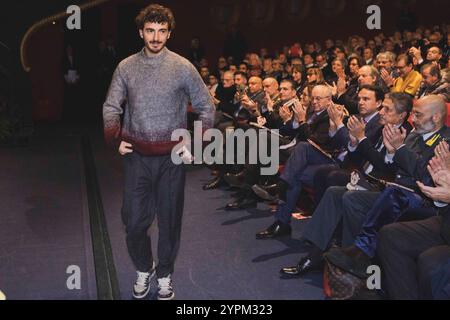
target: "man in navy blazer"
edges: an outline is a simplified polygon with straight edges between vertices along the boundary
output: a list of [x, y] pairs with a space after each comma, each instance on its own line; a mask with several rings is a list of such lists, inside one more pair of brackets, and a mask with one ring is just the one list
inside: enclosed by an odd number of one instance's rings
[[[333, 186], [345, 186], [350, 180], [351, 171], [356, 169], [361, 172], [387, 180], [392, 180], [395, 173], [395, 166], [384, 163], [384, 157], [379, 151], [385, 152], [385, 148], [382, 137], [380, 127], [374, 123], [369, 123], [364, 129], [364, 124], [356, 120], [350, 120], [350, 136], [355, 137], [350, 142], [348, 149], [349, 151], [339, 169], [331, 165], [319, 169], [314, 177], [314, 190], [315, 204], [318, 205], [328, 187]], [[390, 93], [385, 95], [382, 108], [379, 115], [382, 113], [382, 118], [389, 119], [388, 123], [395, 123], [395, 125], [403, 127], [408, 133], [412, 130], [412, 125], [407, 121], [412, 108], [412, 99], [409, 95], [402, 93]], [[386, 123], [386, 120], [380, 119], [382, 123]], [[348, 133], [344, 132], [340, 135], [343, 136]]]
[[[346, 169], [336, 169], [330, 173], [330, 176], [339, 175], [344, 183], [328, 188], [314, 212], [313, 216], [305, 227], [302, 238], [310, 243], [305, 253], [296, 265], [285, 267], [280, 270], [282, 275], [287, 276], [299, 277], [311, 271], [323, 268], [323, 254], [331, 246], [334, 234], [340, 235], [339, 239], [344, 246], [352, 243], [364, 220], [365, 213], [370, 209], [372, 201], [380, 193], [367, 190], [348, 190], [345, 186], [350, 180], [350, 171]], [[366, 137], [362, 126], [356, 127], [349, 124], [350, 133], [356, 140], [357, 145], [350, 148], [344, 165], [357, 165], [361, 173], [368, 174], [377, 178], [394, 181], [398, 168], [395, 163], [385, 163], [385, 157], [386, 149], [381, 136], [375, 146]], [[407, 121], [412, 108], [412, 99], [410, 95], [403, 93], [392, 93], [386, 95], [380, 113], [380, 124], [385, 125], [391, 124], [397, 127], [404, 127], [411, 132], [411, 126]]]
[[[275, 222], [266, 229], [256, 234], [256, 239], [264, 239], [291, 234], [291, 229], [290, 224], [291, 218], [291, 214], [294, 209], [303, 185], [312, 186], [315, 172], [324, 166], [331, 166], [338, 168], [339, 164], [343, 162], [348, 152], [347, 147], [350, 141], [350, 136], [348, 130], [343, 123], [344, 121], [344, 110], [338, 106], [331, 103], [331, 92], [326, 87], [322, 90], [313, 90], [312, 99], [313, 105], [329, 100], [329, 106], [327, 110], [330, 119], [329, 134], [334, 151], [331, 157], [328, 157], [311, 144], [307, 142], [298, 143], [286, 163], [285, 168], [280, 178], [281, 184], [286, 191], [286, 195], [280, 194], [280, 202], [275, 215]], [[378, 109], [381, 105], [384, 98], [384, 93], [379, 87], [367, 85], [369, 86], [362, 86], [359, 95], [360, 118], [366, 123], [366, 137], [375, 144], [381, 134], [382, 127], [379, 121]]]
[[[400, 130], [391, 126], [385, 127], [383, 133], [386, 150], [385, 163], [396, 163], [398, 168], [395, 179], [397, 186], [388, 186], [378, 195], [367, 213], [360, 232], [356, 237], [352, 245], [342, 248], [336, 248], [327, 252], [325, 256], [331, 263], [344, 270], [359, 276], [364, 277], [366, 269], [376, 252], [378, 236], [378, 230], [385, 225], [395, 222], [404, 214], [407, 209], [422, 208], [429, 206], [430, 202], [417, 186], [416, 182], [418, 181], [427, 186], [433, 186], [433, 182], [427, 167], [430, 160], [435, 154], [435, 148], [441, 141], [449, 138], [449, 129], [445, 125], [447, 114], [446, 104], [442, 97], [431, 95], [418, 100], [413, 109], [413, 121], [415, 130], [406, 137], [406, 130]], [[434, 200], [434, 206], [439, 207], [447, 205]]]

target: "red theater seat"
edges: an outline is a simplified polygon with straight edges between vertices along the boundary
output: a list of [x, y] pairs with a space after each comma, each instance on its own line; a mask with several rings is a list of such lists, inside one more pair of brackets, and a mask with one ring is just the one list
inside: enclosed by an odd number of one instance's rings
[[446, 125], [450, 127], [450, 103], [447, 103], [447, 114]]

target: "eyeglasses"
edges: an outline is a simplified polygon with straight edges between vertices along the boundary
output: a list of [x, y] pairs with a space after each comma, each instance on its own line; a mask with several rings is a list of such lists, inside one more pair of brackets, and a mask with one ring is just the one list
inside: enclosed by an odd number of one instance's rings
[[397, 64], [396, 69], [402, 70], [407, 67], [407, 65], [403, 66], [398, 66]]
[[311, 97], [311, 100], [315, 101], [315, 100], [319, 101], [325, 99], [330, 98], [330, 96], [321, 97], [317, 96], [315, 97]]

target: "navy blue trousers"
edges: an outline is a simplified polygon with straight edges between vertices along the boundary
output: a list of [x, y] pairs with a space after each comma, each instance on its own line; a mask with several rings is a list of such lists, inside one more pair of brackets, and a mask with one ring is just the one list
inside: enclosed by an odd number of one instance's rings
[[158, 227], [158, 263], [156, 271], [158, 277], [164, 277], [174, 272], [174, 264], [180, 244], [181, 229], [184, 200], [185, 168], [184, 164], [176, 165], [172, 162], [170, 155], [158, 156], [144, 156], [135, 151], [124, 156], [124, 194], [122, 210], [122, 219], [126, 227], [126, 241], [129, 254], [137, 270], [143, 272], [149, 271], [153, 263], [151, 240], [148, 234], [148, 230], [157, 215]]
[[297, 200], [300, 194], [303, 185], [312, 186], [315, 173], [324, 166], [333, 165], [333, 161], [318, 151], [307, 142], [300, 142], [295, 147], [285, 165], [284, 170], [280, 178], [287, 182], [289, 186], [286, 195], [286, 202], [279, 204], [277, 211], [275, 215], [275, 219], [285, 224], [289, 224], [291, 220], [291, 214], [295, 208]]
[[377, 244], [377, 235], [379, 230], [383, 226], [397, 221], [404, 212], [408, 209], [413, 209], [423, 207], [425, 206], [424, 200], [417, 194], [398, 187], [386, 187], [381, 193], [375, 201], [370, 211], [368, 212], [360, 234], [356, 238], [355, 245], [366, 253], [370, 257], [374, 257], [375, 255]]

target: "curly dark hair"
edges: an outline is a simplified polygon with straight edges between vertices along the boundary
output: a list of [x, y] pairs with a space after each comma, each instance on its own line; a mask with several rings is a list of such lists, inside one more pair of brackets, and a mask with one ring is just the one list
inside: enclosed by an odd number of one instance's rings
[[145, 23], [149, 22], [154, 23], [167, 23], [169, 31], [175, 30], [175, 21], [173, 13], [170, 9], [158, 4], [151, 4], [143, 9], [137, 16], [135, 20], [138, 29], [143, 30]]

